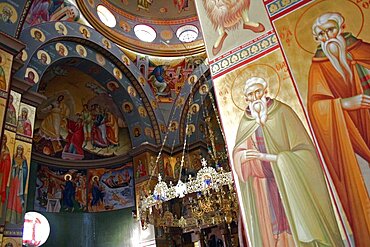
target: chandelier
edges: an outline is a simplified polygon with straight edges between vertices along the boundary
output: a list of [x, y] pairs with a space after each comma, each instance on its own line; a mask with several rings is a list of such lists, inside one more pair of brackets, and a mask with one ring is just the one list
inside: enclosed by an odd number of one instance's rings
[[[230, 225], [232, 221], [237, 219], [238, 211], [238, 205], [236, 193], [234, 189], [234, 183], [231, 172], [224, 171], [220, 162], [227, 161], [227, 152], [216, 151], [215, 138], [210, 115], [206, 111], [204, 117], [206, 125], [206, 136], [210, 144], [207, 149], [209, 155], [216, 168], [209, 166], [207, 161], [204, 157], [201, 159], [202, 167], [195, 176], [189, 175], [186, 182], [181, 181], [181, 170], [176, 186], [170, 180], [169, 184], [162, 180], [161, 174], [158, 174], [158, 182], [154, 187], [153, 192], [149, 191], [147, 195], [140, 198], [139, 209], [139, 218], [142, 228], [146, 229], [149, 224], [159, 227], [169, 228], [174, 227], [182, 228], [184, 232], [197, 228], [203, 228], [226, 223], [231, 232]], [[174, 200], [182, 204], [183, 212], [179, 215], [171, 211], [168, 204]], [[218, 123], [224, 140], [226, 140], [221, 127], [217, 109], [214, 102], [212, 94], [208, 93]], [[185, 137], [180, 168], [184, 167], [183, 166], [187, 139], [185, 134]], [[165, 143], [164, 142], [157, 158], [157, 164], [160, 157]], [[187, 134], [189, 122], [187, 121], [185, 132]], [[192, 101], [189, 100], [189, 107]], [[188, 113], [188, 120], [190, 117]]]

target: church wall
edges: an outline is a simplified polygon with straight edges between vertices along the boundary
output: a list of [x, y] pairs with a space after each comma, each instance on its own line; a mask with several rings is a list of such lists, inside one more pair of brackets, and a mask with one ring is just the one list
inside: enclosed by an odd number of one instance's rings
[[[312, 1], [308, 0], [286, 1], [277, 0], [263, 1], [219, 1], [219, 7], [212, 6], [212, 2], [197, 0], [196, 3], [205, 41], [215, 92], [228, 147], [229, 154], [238, 190], [241, 212], [246, 228], [253, 228], [247, 215], [251, 213], [253, 205], [247, 197], [246, 185], [237, 174], [240, 164], [233, 157], [237, 140], [241, 133], [238, 128], [243, 116], [247, 115], [246, 110], [248, 106], [243, 91], [246, 80], [252, 77], [259, 77], [268, 82], [267, 96], [286, 105], [294, 111], [304, 128], [301, 133], [306, 131], [315, 147], [319, 158], [321, 170], [316, 175], [323, 173], [330, 194], [331, 206], [336, 213], [336, 223], [339, 227], [342, 241], [347, 244], [355, 239], [356, 245], [363, 246], [369, 233], [369, 219], [366, 209], [368, 202], [368, 193], [364, 184], [368, 185], [369, 175], [368, 160], [352, 159], [348, 167], [357, 176], [353, 180], [356, 185], [342, 185], [333, 169], [337, 165], [329, 162], [330, 158], [336, 156], [338, 151], [354, 150], [351, 143], [339, 143], [336, 134], [332, 137], [327, 136], [319, 142], [318, 128], [309, 112], [311, 107], [308, 102], [309, 88], [309, 79], [318, 74], [309, 73], [313, 57], [320, 44], [313, 36], [312, 26], [316, 18], [326, 12], [337, 12], [344, 17], [344, 25], [339, 27], [339, 34], [350, 33], [366, 42], [369, 40], [370, 31], [367, 19], [370, 13], [368, 1]], [[361, 78], [362, 87], [354, 84], [346, 89], [346, 93], [352, 96], [357, 94], [369, 95], [368, 77], [369, 71], [367, 63], [369, 56], [365, 50], [356, 57], [356, 53], [347, 48], [350, 66], [358, 66], [354, 78]], [[356, 126], [366, 143], [364, 148], [369, 155], [368, 129], [361, 127], [369, 121], [369, 108], [363, 105], [362, 110], [366, 116], [364, 121]], [[349, 212], [346, 196], [342, 190], [351, 190], [364, 207]], [[365, 223], [361, 227], [352, 221], [350, 215], [364, 212]], [[324, 118], [330, 114], [324, 106], [318, 112], [317, 118]], [[322, 141], [333, 144], [329, 153], [323, 149]], [[325, 133], [336, 124], [332, 118], [324, 128]], [[255, 245], [256, 237], [248, 235], [248, 230], [245, 232], [251, 245]], [[315, 89], [319, 92], [331, 91], [322, 84]], [[337, 74], [324, 69], [323, 74], [329, 77]], [[221, 5], [230, 10], [223, 16]], [[347, 131], [347, 125], [341, 125], [340, 129]], [[273, 133], [279, 126], [271, 126]], [[350, 151], [349, 156], [353, 157], [354, 152]], [[353, 111], [348, 114], [361, 114]], [[294, 132], [291, 128], [286, 134]], [[334, 84], [341, 83], [339, 78]], [[272, 168], [276, 177], [276, 168]], [[347, 46], [351, 42], [347, 38]], [[240, 10], [233, 13], [232, 9]], [[322, 78], [318, 75], [316, 81]], [[284, 208], [288, 207], [285, 201]], [[315, 175], [309, 174], [307, 178]], [[295, 243], [299, 241], [296, 236]]]

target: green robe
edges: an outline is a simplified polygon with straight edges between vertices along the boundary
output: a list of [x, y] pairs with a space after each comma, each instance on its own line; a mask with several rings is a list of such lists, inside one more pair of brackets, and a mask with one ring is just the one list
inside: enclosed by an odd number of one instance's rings
[[[262, 130], [267, 153], [277, 155], [277, 162], [271, 162], [273, 172], [296, 246], [343, 246], [343, 244], [335, 218], [334, 213], [327, 189], [322, 170], [313, 145], [301, 121], [290, 107], [274, 99], [268, 110], [268, 119]], [[247, 177], [243, 183], [243, 178], [239, 178], [241, 207], [248, 236], [253, 246], [263, 246], [259, 228], [257, 211], [253, 187], [253, 177]], [[234, 168], [237, 173], [241, 174], [240, 162], [243, 156], [243, 151], [237, 151], [245, 146], [246, 140], [251, 137], [259, 126], [253, 118], [245, 114], [240, 122], [233, 154]]]

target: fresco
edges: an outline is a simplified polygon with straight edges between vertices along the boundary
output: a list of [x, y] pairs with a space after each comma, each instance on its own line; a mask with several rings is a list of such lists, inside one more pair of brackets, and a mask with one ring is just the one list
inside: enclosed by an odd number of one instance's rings
[[46, 22], [53, 21], [61, 20], [70, 21], [77, 21], [80, 19], [80, 15], [79, 11], [76, 6], [71, 3], [70, 1], [66, 0], [54, 0], [50, 1], [40, 0], [34, 0], [26, 18], [26, 25], [31, 26]]
[[[218, 1], [196, 0], [196, 4], [199, 18], [201, 23], [206, 47], [209, 60], [211, 61], [222, 54], [233, 49], [241, 46], [247, 42], [258, 37], [266, 31], [271, 29], [271, 26], [263, 5], [262, 1], [258, 1], [254, 0], [250, 1]], [[230, 11], [225, 11], [226, 8]]]
[[[328, 1], [314, 1], [301, 8], [295, 9], [284, 16], [273, 20], [279, 38], [297, 87], [307, 111], [316, 138], [328, 170], [354, 235], [355, 245], [364, 246], [369, 242], [370, 222], [368, 215], [370, 184], [369, 169], [370, 155], [369, 129], [368, 125], [370, 117], [369, 105], [370, 97], [370, 85], [369, 81], [370, 69], [370, 51], [369, 7], [367, 1], [348, 1], [343, 0], [334, 2]], [[359, 218], [364, 219], [360, 223]]]
[[116, 210], [135, 206], [134, 178], [132, 162], [121, 166], [113, 168], [90, 169], [88, 177], [89, 181], [88, 208], [89, 212], [95, 212]]
[[6, 222], [13, 224], [23, 224], [23, 214], [25, 211], [27, 197], [28, 185], [29, 174], [29, 170], [31, 155], [31, 144], [19, 140], [15, 140], [14, 149], [14, 153], [12, 159], [9, 178], [8, 187], [8, 193], [6, 211]]
[[14, 91], [10, 91], [10, 93], [8, 103], [5, 120], [6, 124], [8, 124], [14, 127], [16, 127], [18, 122], [19, 107], [20, 107], [21, 94], [18, 93]]
[[[272, 246], [276, 245], [293, 246], [302, 246], [307, 241], [296, 230], [304, 224], [303, 231], [308, 234], [319, 229], [331, 229], [330, 231], [322, 230], [310, 235], [313, 241], [327, 241], [328, 245], [343, 246], [342, 240], [328, 192], [325, 188], [326, 183], [319, 159], [307, 130], [307, 122], [288, 71], [281, 66], [284, 61], [281, 51], [277, 50], [271, 53], [214, 80], [215, 94], [217, 95], [221, 118], [231, 159], [231, 163], [238, 192], [242, 215], [251, 246]], [[300, 226], [294, 219], [300, 219]], [[316, 181], [311, 180], [314, 175]], [[314, 223], [310, 220], [315, 218]]]
[[150, 86], [158, 101], [162, 103], [170, 103], [174, 101], [179, 93], [184, 84], [191, 76], [194, 70], [201, 64], [202, 64], [205, 58], [205, 55], [200, 55], [192, 57], [187, 58], [173, 59], [168, 59], [152, 57], [147, 57], [137, 56], [131, 53], [131, 58], [136, 64], [140, 71], [144, 76], [147, 80]]
[[7, 188], [9, 187], [10, 183], [10, 174], [12, 165], [12, 161], [14, 152], [15, 138], [15, 133], [5, 130], [3, 134], [2, 139], [0, 155], [0, 167], [1, 165], [0, 176], [1, 188], [0, 195], [1, 199], [0, 204], [0, 222], [4, 223], [6, 214], [5, 212], [7, 204]]
[[[145, 153], [139, 155], [136, 155], [134, 158], [133, 163], [134, 161], [135, 180], [138, 182], [139, 182], [149, 176], [148, 170], [149, 160], [151, 163], [152, 161], [152, 160], [150, 161], [149, 158], [149, 154]], [[160, 169], [160, 167], [157, 168]]]
[[117, 107], [108, 91], [104, 88], [90, 76], [78, 70], [71, 67], [67, 67], [63, 68], [59, 67], [59, 70], [52, 70], [45, 78], [53, 77], [46, 85], [46, 83], [41, 83], [40, 90], [49, 98], [38, 107], [37, 117], [35, 125], [34, 142], [33, 148], [37, 152], [53, 157], [57, 157], [68, 160], [76, 160], [109, 157], [122, 154], [130, 150], [130, 141], [127, 128], [124, 122], [124, 118], [119, 108]]
[[54, 168], [42, 165], [39, 165], [37, 170], [36, 189], [34, 205], [34, 209], [41, 212], [83, 212], [87, 211], [87, 195], [86, 170], [69, 169], [61, 168]]
[[3, 93], [8, 92], [9, 88], [9, 84], [11, 69], [12, 65], [13, 57], [12, 55], [2, 50], [0, 50], [0, 96], [4, 97], [6, 94]]
[[[17, 134], [31, 138], [32, 138], [33, 134], [33, 124], [34, 124], [36, 108], [32, 106], [28, 105], [24, 103], [21, 103], [19, 108], [19, 112], [17, 126]], [[9, 110], [10, 103], [9, 101], [8, 108]], [[7, 115], [8, 117], [8, 113], [7, 111]]]

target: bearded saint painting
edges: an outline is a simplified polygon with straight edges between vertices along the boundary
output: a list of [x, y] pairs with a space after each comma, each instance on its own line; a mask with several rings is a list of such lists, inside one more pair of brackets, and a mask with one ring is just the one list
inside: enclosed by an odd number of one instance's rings
[[348, 32], [343, 32], [345, 25], [345, 20], [342, 14], [337, 12], [327, 12], [317, 17], [313, 24], [312, 29], [313, 36], [319, 45], [312, 60], [308, 81], [308, 113], [317, 139], [325, 161], [350, 225], [352, 229], [356, 246], [367, 246], [370, 242], [369, 186], [364, 179], [361, 170], [367, 175], [369, 171], [370, 152], [370, 44], [363, 41]]
[[262, 23], [250, 20], [249, 9], [250, 11], [250, 0], [244, 0], [240, 1], [236, 0], [202, 0], [203, 5], [206, 12], [207, 16], [211, 22], [214, 28], [218, 33], [218, 37], [212, 48], [212, 53], [215, 57], [219, 53], [227, 36], [229, 31], [237, 29], [241, 22], [243, 24], [243, 29], [251, 30], [252, 32], [257, 33], [263, 32], [266, 29]]

